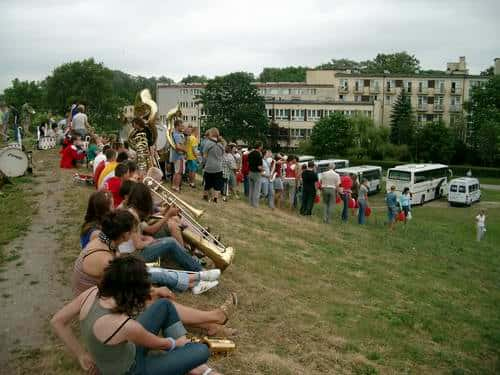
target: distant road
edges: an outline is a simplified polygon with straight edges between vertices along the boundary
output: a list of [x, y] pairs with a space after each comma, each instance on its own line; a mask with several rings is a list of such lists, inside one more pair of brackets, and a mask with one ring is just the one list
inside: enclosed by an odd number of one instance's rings
[[500, 185], [485, 184], [481, 184], [481, 187], [488, 190], [493, 190], [500, 191]]

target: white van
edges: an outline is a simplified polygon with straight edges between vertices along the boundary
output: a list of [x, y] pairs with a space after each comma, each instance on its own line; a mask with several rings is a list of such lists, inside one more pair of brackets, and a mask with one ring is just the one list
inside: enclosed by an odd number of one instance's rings
[[448, 201], [451, 206], [458, 205], [464, 205], [469, 206], [473, 203], [479, 201], [481, 197], [481, 193], [479, 180], [477, 178], [463, 177], [451, 180], [449, 184]]
[[313, 156], [308, 155], [298, 156], [298, 163], [302, 168], [302, 165], [307, 165], [309, 161], [315, 161], [315, 157]]
[[321, 173], [326, 171], [329, 169], [329, 165], [334, 162], [336, 170], [337, 169], [349, 167], [349, 160], [343, 159], [323, 159], [325, 160], [320, 160], [316, 162], [315, 163], [317, 173]]
[[336, 172], [341, 176], [353, 174], [357, 175], [359, 184], [363, 179], [367, 179], [369, 183], [369, 193], [375, 193], [380, 191], [382, 180], [382, 167], [378, 166], [362, 165], [363, 166], [358, 166], [346, 168], [336, 169]]

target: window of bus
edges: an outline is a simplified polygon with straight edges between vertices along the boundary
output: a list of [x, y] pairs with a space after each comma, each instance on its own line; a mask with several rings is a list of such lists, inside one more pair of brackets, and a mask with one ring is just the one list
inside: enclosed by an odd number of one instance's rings
[[410, 182], [411, 178], [411, 173], [407, 171], [391, 170], [389, 173], [389, 179], [396, 180], [404, 181], [406, 182]]
[[461, 193], [465, 193], [466, 191], [466, 187], [464, 186], [459, 186], [459, 192]]
[[376, 169], [378, 170], [375, 170], [363, 172], [361, 178], [364, 179], [366, 178], [369, 182], [370, 181], [377, 179], [380, 179], [380, 170]]
[[457, 192], [457, 185], [451, 185], [450, 190], [452, 192]]

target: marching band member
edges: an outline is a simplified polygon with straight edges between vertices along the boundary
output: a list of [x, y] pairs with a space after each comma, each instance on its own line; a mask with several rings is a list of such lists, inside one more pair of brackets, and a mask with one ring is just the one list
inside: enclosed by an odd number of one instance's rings
[[85, 151], [82, 150], [80, 146], [81, 140], [79, 136], [76, 136], [74, 140], [70, 137], [66, 139], [64, 147], [60, 153], [61, 157], [60, 163], [60, 167], [68, 169], [73, 168], [76, 166], [77, 161], [85, 159]]

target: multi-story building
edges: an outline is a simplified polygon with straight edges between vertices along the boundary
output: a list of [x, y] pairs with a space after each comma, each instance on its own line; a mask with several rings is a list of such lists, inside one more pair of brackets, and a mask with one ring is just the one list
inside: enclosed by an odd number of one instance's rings
[[[389, 125], [392, 108], [399, 95], [403, 92], [409, 97], [416, 116], [416, 120], [421, 123], [441, 120], [448, 124], [453, 123], [457, 117], [463, 115], [463, 105], [469, 98], [472, 87], [486, 81], [486, 77], [468, 74], [464, 56], [456, 63], [448, 63], [446, 73], [432, 74], [417, 74], [409, 75], [385, 73], [381, 74], [367, 74], [351, 71], [319, 70], [307, 70], [305, 82], [287, 82], [255, 83], [265, 101], [267, 114], [270, 121], [276, 122], [281, 129], [280, 145], [296, 148], [300, 142], [309, 137], [316, 121], [335, 112], [341, 112], [349, 116], [360, 115], [371, 117], [377, 126]], [[184, 115], [184, 122], [199, 128], [204, 114], [201, 106], [197, 104], [196, 97], [205, 88], [203, 84], [174, 85], [158, 84], [157, 90], [160, 118], [164, 118], [169, 109], [179, 105]], [[495, 59], [495, 73], [500, 73], [500, 59]]]

